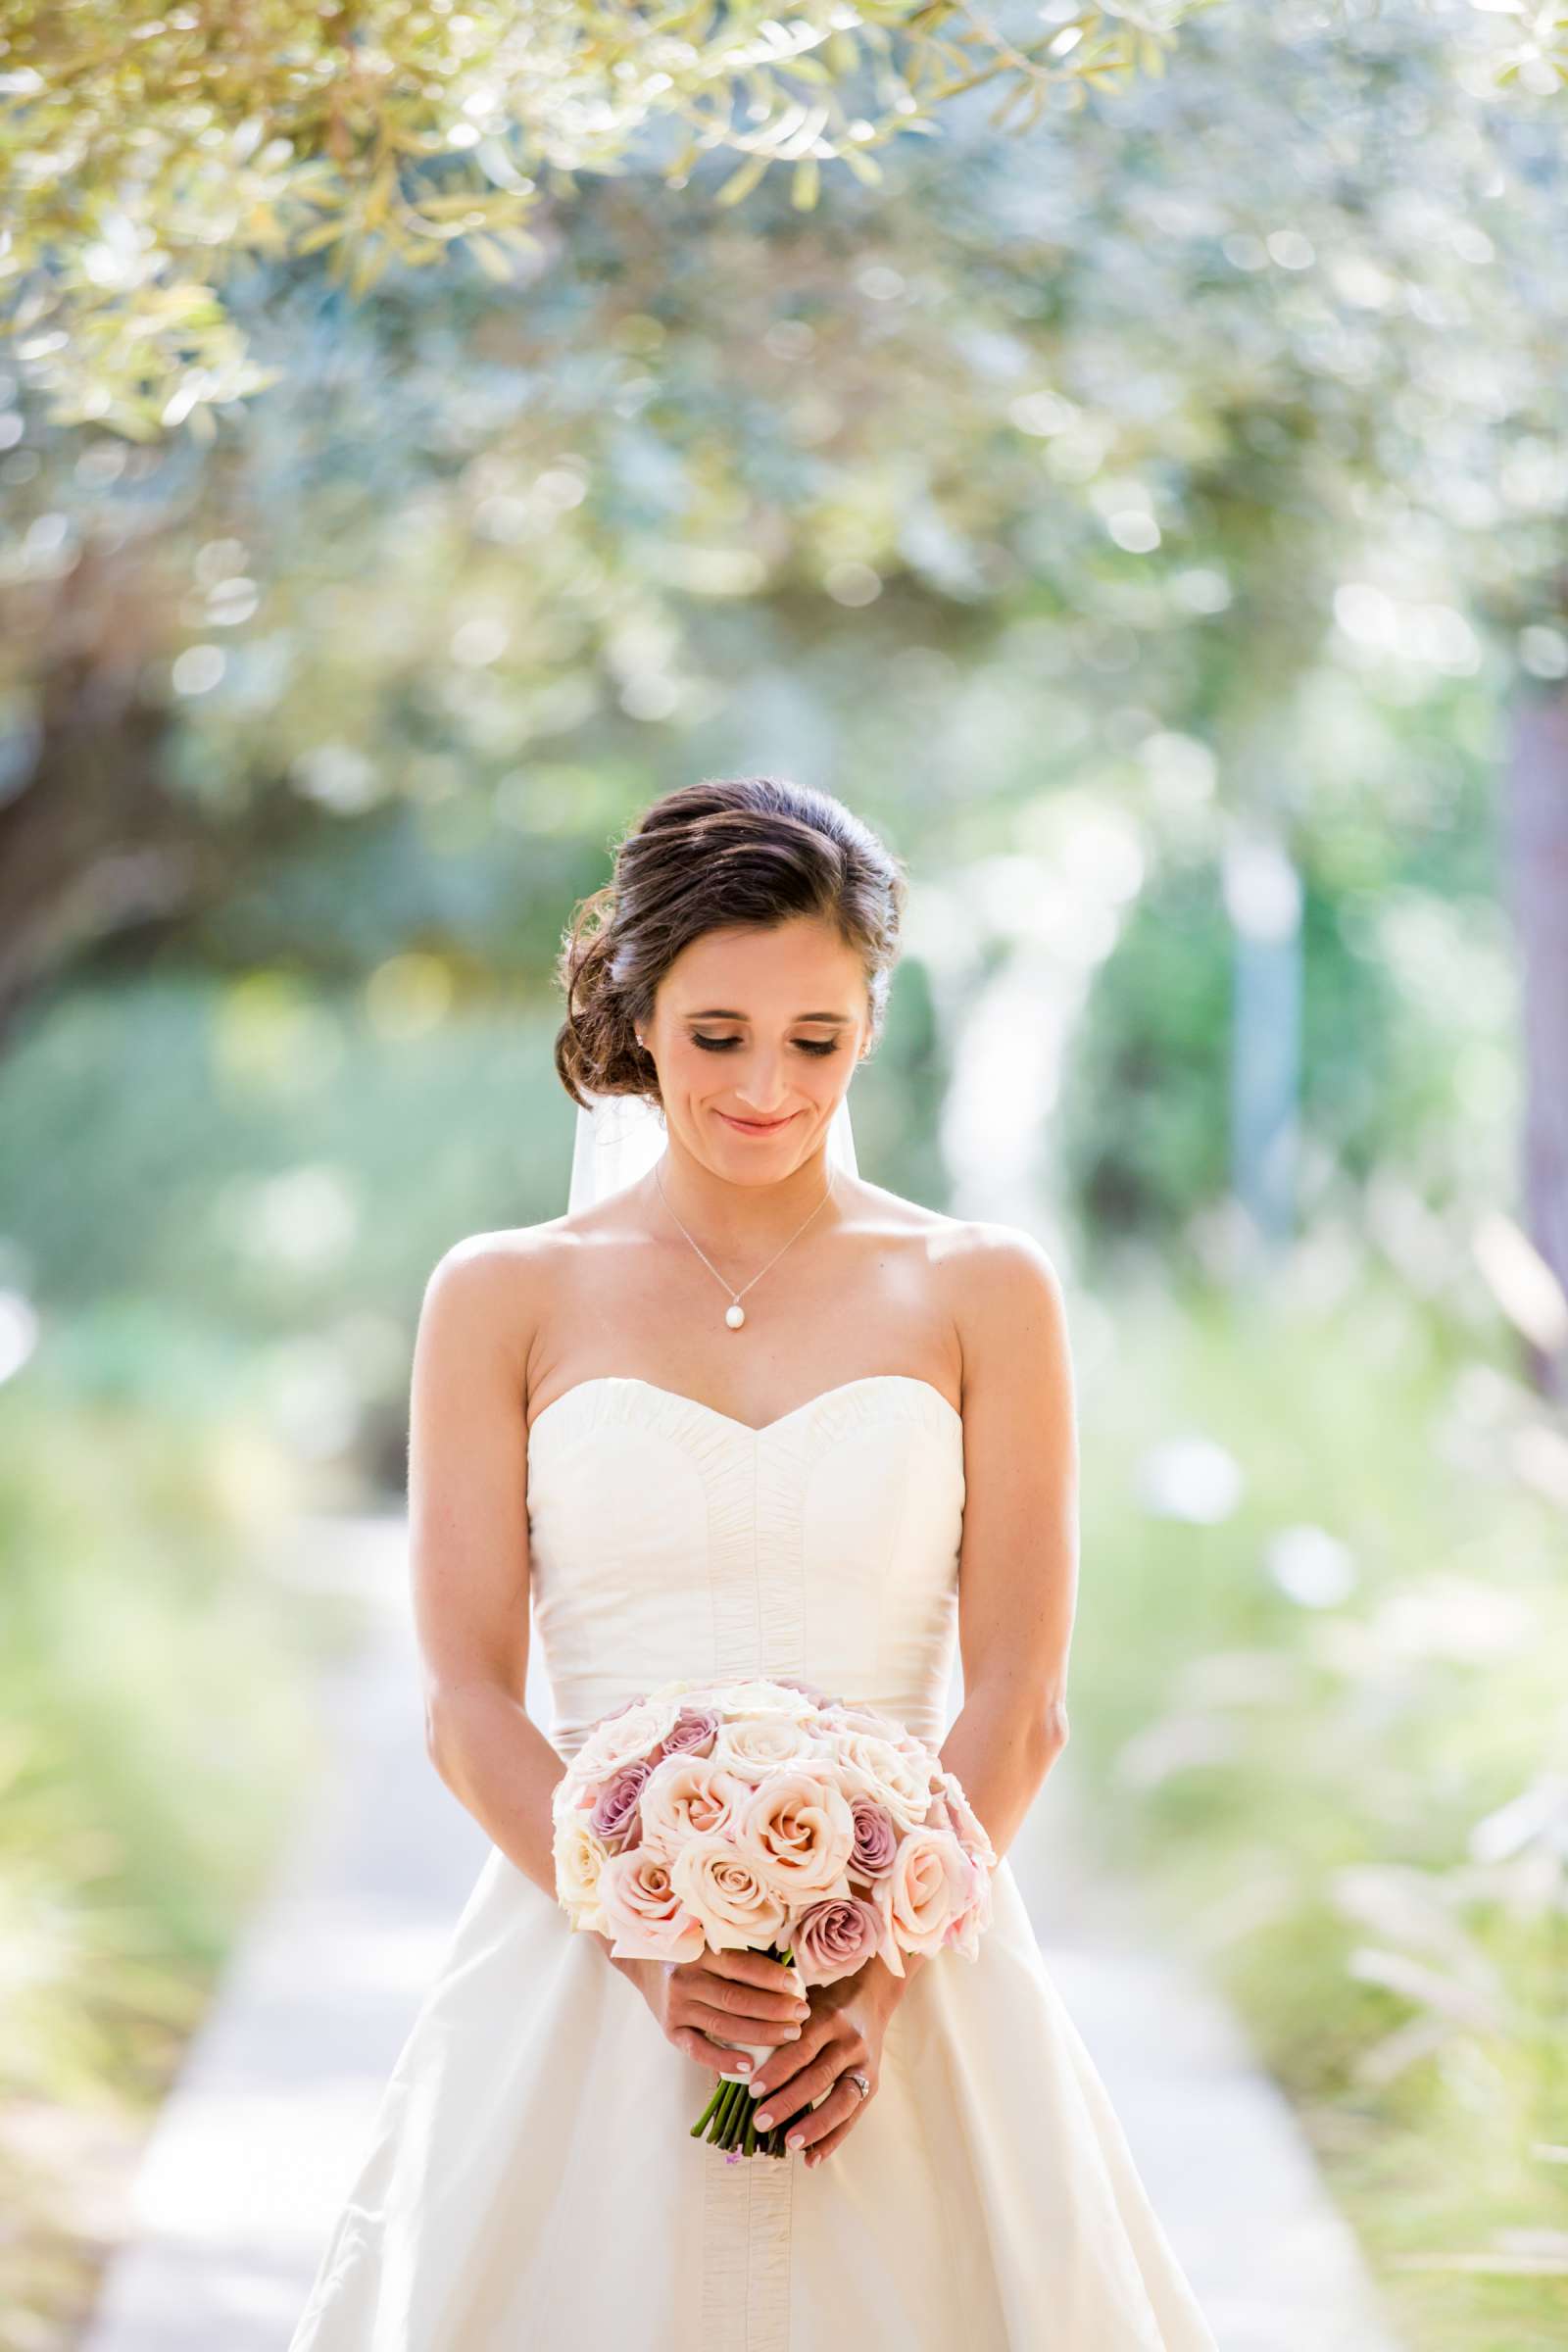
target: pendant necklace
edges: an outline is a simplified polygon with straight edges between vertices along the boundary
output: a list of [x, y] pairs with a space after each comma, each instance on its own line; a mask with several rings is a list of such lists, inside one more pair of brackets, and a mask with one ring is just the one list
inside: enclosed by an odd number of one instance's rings
[[804, 1222], [760, 1271], [739, 1291], [735, 1290], [708, 1257], [675, 1214], [664, 1194], [660, 1162], [656, 1162], [654, 1171], [662, 1199], [671, 1217], [699, 1256], [730, 1295], [731, 1302], [725, 1312], [724, 1321], [730, 1329], [739, 1330], [747, 1318], [740, 1299], [785, 1251], [818, 1213], [832, 1193], [832, 1174], [830, 1170], [827, 1188], [822, 1198]]

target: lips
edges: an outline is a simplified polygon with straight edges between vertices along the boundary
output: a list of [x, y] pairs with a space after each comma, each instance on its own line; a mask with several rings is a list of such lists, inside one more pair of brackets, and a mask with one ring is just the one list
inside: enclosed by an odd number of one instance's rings
[[789, 1117], [764, 1122], [749, 1121], [734, 1115], [721, 1112], [717, 1114], [743, 1133], [762, 1135], [778, 1130], [790, 1123]]

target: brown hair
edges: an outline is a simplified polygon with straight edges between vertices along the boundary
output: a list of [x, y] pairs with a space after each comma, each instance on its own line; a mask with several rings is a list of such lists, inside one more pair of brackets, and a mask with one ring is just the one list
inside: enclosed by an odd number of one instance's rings
[[655, 1062], [635, 1039], [666, 971], [686, 946], [715, 927], [751, 923], [766, 928], [803, 915], [827, 919], [863, 960], [871, 1011], [870, 1045], [880, 1037], [908, 882], [903, 864], [862, 821], [827, 793], [770, 776], [710, 779], [677, 789], [651, 805], [615, 848], [613, 879], [580, 903], [564, 937], [555, 976], [565, 997], [565, 1017], [554, 1044], [556, 1068], [568, 1095], [581, 1105], [587, 1094], [660, 1097]]

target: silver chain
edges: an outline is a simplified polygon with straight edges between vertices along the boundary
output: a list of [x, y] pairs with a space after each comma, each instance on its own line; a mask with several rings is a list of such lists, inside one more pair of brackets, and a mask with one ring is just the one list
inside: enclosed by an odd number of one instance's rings
[[820, 1211], [832, 1194], [833, 1176], [830, 1169], [826, 1191], [814, 1208], [774, 1255], [740, 1291], [736, 1290], [703, 1250], [675, 1213], [665, 1195], [661, 1170], [662, 1161], [656, 1161], [654, 1170], [661, 1197], [672, 1219], [695, 1251], [730, 1296], [731, 1305], [726, 1311], [725, 1320], [733, 1330], [740, 1328], [746, 1317], [740, 1303], [741, 1298], [771, 1267]]

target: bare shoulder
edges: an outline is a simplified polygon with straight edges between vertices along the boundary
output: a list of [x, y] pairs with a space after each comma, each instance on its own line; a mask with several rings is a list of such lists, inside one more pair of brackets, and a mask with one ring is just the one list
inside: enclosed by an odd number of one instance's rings
[[1015, 1283], [1042, 1297], [1060, 1298], [1062, 1288], [1054, 1262], [1038, 1239], [1025, 1229], [991, 1220], [943, 1218], [943, 1261], [952, 1265], [966, 1288], [976, 1284], [1004, 1297]]
[[861, 1180], [862, 1206], [868, 1221], [920, 1254], [958, 1343], [966, 1394], [989, 1374], [1034, 1377], [1049, 1385], [1062, 1370], [1067, 1348], [1065, 1298], [1052, 1256], [1029, 1231], [998, 1221], [955, 1217]]
[[562, 1218], [531, 1226], [492, 1229], [461, 1238], [445, 1250], [426, 1278], [420, 1321], [421, 1346], [448, 1334], [461, 1346], [479, 1340], [500, 1346], [517, 1362], [524, 1358], [565, 1250], [571, 1246]]
[[1035, 1237], [1023, 1229], [996, 1221], [956, 1218], [861, 1179], [861, 1191], [871, 1215], [883, 1218], [890, 1230], [924, 1244], [933, 1265], [950, 1271], [956, 1289], [966, 1292], [977, 1282], [1004, 1300], [1012, 1284], [1022, 1282], [1024, 1287], [1059, 1299], [1060, 1287], [1052, 1259]]
[[1054, 1260], [1036, 1237], [1021, 1228], [991, 1220], [950, 1219], [941, 1247], [940, 1261], [961, 1346], [966, 1394], [996, 1379], [1054, 1386], [1067, 1372], [1068, 1341], [1065, 1294]]

